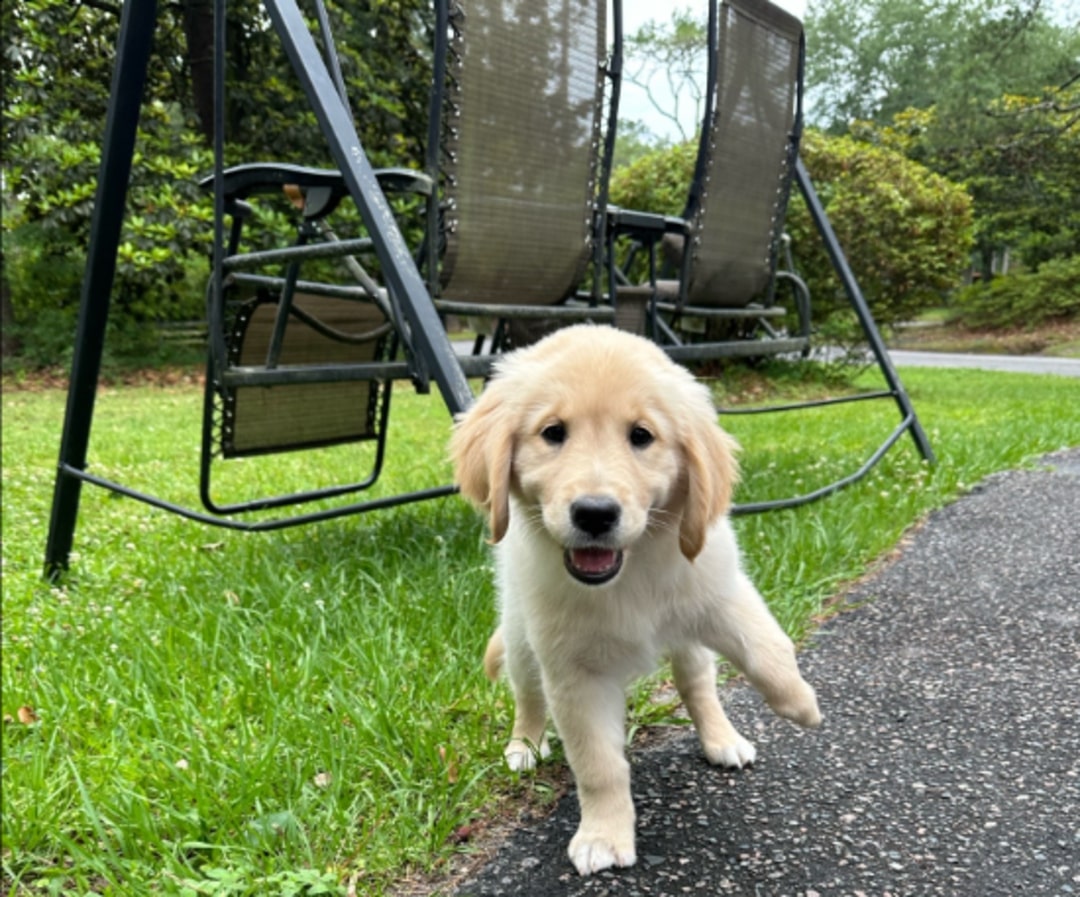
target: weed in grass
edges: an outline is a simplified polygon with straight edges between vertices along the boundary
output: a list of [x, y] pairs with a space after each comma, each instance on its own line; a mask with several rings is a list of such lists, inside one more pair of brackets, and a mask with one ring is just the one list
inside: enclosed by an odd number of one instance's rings
[[[484, 681], [479, 661], [494, 619], [490, 561], [480, 518], [455, 498], [295, 530], [253, 535], [209, 530], [91, 488], [85, 489], [71, 574], [63, 585], [49, 586], [40, 574], [64, 395], [48, 390], [3, 395], [3, 715], [3, 879], [9, 893], [342, 894], [350, 881], [359, 894], [376, 895], [405, 870], [431, 870], [468, 838], [460, 834], [499, 806], [558, 792], [546, 776], [513, 780], [501, 770], [501, 749], [512, 715], [507, 690]], [[788, 631], [805, 641], [829, 596], [894, 545], [906, 527], [991, 473], [1080, 441], [1080, 383], [1059, 378], [958, 371], [912, 370], [904, 378], [940, 460], [932, 469], [921, 462], [906, 437], [868, 479], [825, 501], [793, 511], [736, 520], [749, 570]], [[91, 455], [93, 468], [178, 501], [195, 501], [200, 390], [189, 388], [110, 388], [101, 395]], [[896, 409], [883, 403], [760, 417], [723, 418], [744, 446], [741, 502], [812, 489], [870, 451], [865, 439], [896, 424]], [[450, 423], [437, 401], [401, 392], [396, 398], [386, 490], [448, 482], [443, 450]], [[346, 449], [277, 458], [275, 472], [246, 462], [230, 469], [238, 488], [304, 488], [351, 463]], [[648, 683], [632, 691], [631, 728], [676, 722], [677, 707], [654, 700]]]

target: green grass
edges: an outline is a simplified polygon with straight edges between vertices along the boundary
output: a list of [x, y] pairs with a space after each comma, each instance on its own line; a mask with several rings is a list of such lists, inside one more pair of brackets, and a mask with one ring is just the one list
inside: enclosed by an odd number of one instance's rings
[[[3, 875], [6, 893], [213, 894], [381, 894], [403, 873], [433, 871], [459, 844], [462, 827], [543, 790], [546, 774], [514, 782], [499, 766], [510, 714], [508, 693], [483, 679], [479, 662], [494, 616], [490, 565], [481, 520], [456, 498], [293, 530], [247, 535], [205, 528], [89, 487], [85, 489], [71, 574], [63, 585], [49, 586], [40, 573], [64, 397], [59, 391], [15, 391], [3, 397], [3, 715]], [[739, 519], [737, 525], [749, 568], [783, 624], [798, 638], [809, 638], [831, 595], [894, 545], [907, 527], [991, 473], [1080, 442], [1080, 380], [971, 371], [910, 370], [903, 375], [941, 462], [932, 469], [921, 462], [906, 437], [867, 481], [802, 510]], [[91, 455], [92, 470], [194, 504], [197, 468], [199, 390], [125, 387], [106, 390], [100, 398]], [[860, 405], [779, 416], [725, 419], [744, 446], [741, 502], [815, 487], [848, 460], [868, 454], [865, 439], [896, 421], [893, 407]], [[448, 419], [437, 400], [397, 393], [390, 466], [383, 489], [446, 483]], [[287, 489], [309, 485], [350, 464], [346, 449], [318, 458], [309, 453], [275, 462]], [[259, 461], [234, 464], [226, 491], [271, 486], [270, 469]], [[647, 689], [636, 689], [632, 725], [668, 719], [670, 708], [649, 703]], [[32, 708], [37, 721], [19, 722], [20, 708]]]

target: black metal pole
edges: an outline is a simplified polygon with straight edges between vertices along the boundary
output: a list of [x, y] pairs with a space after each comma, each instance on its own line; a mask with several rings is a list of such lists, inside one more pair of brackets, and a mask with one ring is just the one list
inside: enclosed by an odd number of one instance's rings
[[361, 145], [350, 115], [318, 50], [295, 0], [265, 0], [265, 6], [316, 115], [324, 136], [369, 232], [391, 295], [400, 304], [410, 331], [408, 336], [417, 361], [435, 379], [448, 409], [454, 414], [464, 411], [473, 401], [472, 392], [426, 287]]
[[128, 0], [123, 4], [117, 54], [108, 108], [86, 266], [82, 282], [80, 310], [45, 560], [45, 574], [52, 579], [67, 568], [73, 541], [82, 481], [64, 472], [66, 467], [82, 470], [85, 466], [96, 392], [136, 134], [149, 57], [156, 21], [156, 0]]
[[935, 464], [936, 459], [927, 437], [922, 428], [909, 397], [904, 388], [857, 281], [846, 259], [801, 158], [796, 158], [795, 177], [813, 220], [824, 242], [829, 256], [861, 325], [873, 353], [895, 397], [904, 418], [910, 417], [910, 431], [919, 452], [925, 460]]

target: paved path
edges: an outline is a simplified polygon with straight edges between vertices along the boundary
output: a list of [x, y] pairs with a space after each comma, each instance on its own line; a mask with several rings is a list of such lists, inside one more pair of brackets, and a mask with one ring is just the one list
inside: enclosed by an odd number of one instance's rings
[[1030, 355], [1024, 356], [985, 354], [969, 354], [896, 350], [890, 350], [890, 354], [896, 367], [914, 367], [975, 368], [987, 370], [1049, 374], [1076, 377], [1080, 377], [1080, 359]]
[[1049, 456], [1039, 469], [995, 475], [959, 502], [933, 514], [891, 564], [848, 596], [852, 608], [824, 625], [802, 657], [803, 670], [819, 694], [826, 721], [820, 730], [806, 734], [770, 715], [754, 692], [739, 684], [726, 692], [731, 718], [758, 746], [758, 765], [743, 771], [718, 771], [705, 764], [689, 731], [631, 755], [638, 820], [638, 866], [579, 879], [564, 852], [577, 821], [576, 798], [569, 793], [548, 818], [523, 821], [487, 864], [453, 892], [459, 897], [609, 895], [753, 895], [815, 897], [830, 895], [989, 897], [1080, 894], [1080, 448]]

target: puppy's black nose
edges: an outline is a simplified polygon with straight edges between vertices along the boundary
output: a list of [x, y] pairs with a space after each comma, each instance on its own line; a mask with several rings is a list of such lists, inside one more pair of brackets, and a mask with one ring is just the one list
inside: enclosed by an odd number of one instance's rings
[[595, 538], [602, 536], [610, 532], [619, 522], [621, 511], [620, 505], [613, 499], [597, 496], [585, 496], [576, 500], [571, 504], [570, 513], [572, 522], [577, 529]]

